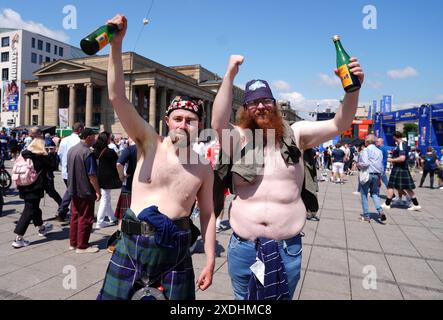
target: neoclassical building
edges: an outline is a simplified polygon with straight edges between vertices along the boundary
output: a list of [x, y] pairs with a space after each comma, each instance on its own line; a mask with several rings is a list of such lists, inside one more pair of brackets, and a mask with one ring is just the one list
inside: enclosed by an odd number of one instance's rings
[[[59, 114], [67, 115], [69, 127], [78, 121], [83, 121], [87, 127], [95, 127], [115, 133], [126, 135], [108, 99], [107, 82], [107, 74], [108, 56], [94, 56], [83, 58], [56, 61], [48, 63], [34, 72], [36, 80], [25, 81], [25, 94], [24, 125], [38, 125], [61, 126]], [[127, 52], [122, 55], [125, 81], [126, 94], [131, 103], [136, 107], [140, 115], [155, 128], [160, 134], [164, 135], [168, 132], [163, 120], [167, 106], [175, 95], [187, 95], [199, 97], [205, 101], [205, 127], [209, 127], [212, 114], [212, 107], [215, 96], [221, 84], [222, 80], [218, 75], [198, 65], [167, 67], [137, 54], [132, 52]], [[231, 121], [235, 119], [236, 110], [242, 105], [244, 90], [234, 86], [233, 101], [234, 110]]]

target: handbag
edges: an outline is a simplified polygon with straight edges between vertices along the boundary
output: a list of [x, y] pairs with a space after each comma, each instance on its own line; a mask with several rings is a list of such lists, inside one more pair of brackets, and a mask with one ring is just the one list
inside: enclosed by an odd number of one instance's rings
[[369, 172], [368, 168], [364, 169], [361, 169], [359, 172], [359, 182], [362, 184], [364, 184], [368, 182], [369, 180]]

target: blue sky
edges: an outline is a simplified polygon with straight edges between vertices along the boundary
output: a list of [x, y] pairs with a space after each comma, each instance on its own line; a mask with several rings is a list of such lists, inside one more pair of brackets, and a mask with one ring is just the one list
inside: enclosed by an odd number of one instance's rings
[[[307, 111], [312, 110], [318, 102], [321, 109], [328, 105], [334, 107], [344, 93], [333, 72], [335, 65], [335, 51], [331, 38], [335, 34], [339, 34], [348, 53], [359, 58], [367, 74], [360, 101], [364, 104], [388, 94], [394, 95], [394, 109], [426, 103], [443, 102], [443, 1], [435, 0], [408, 1], [392, 0], [361, 1], [357, 0], [316, 1], [270, 0], [154, 0], [149, 16], [150, 24], [144, 27], [134, 51], [167, 66], [198, 64], [222, 76], [230, 54], [241, 54], [246, 57], [235, 83], [241, 86], [254, 77], [265, 79], [272, 83], [276, 97], [291, 100], [296, 109]], [[124, 46], [124, 51], [133, 51], [145, 16], [153, 1], [107, 1], [89, 0], [56, 1], [41, 0], [37, 1], [0, 1], [0, 27], [21, 25], [46, 33], [53, 31], [73, 45], [78, 46], [81, 38], [118, 12], [128, 16], [129, 27]], [[77, 13], [77, 30], [63, 29], [63, 8], [70, 4], [75, 6]], [[365, 29], [362, 22], [368, 14], [362, 11], [366, 5], [375, 6], [377, 29]]]

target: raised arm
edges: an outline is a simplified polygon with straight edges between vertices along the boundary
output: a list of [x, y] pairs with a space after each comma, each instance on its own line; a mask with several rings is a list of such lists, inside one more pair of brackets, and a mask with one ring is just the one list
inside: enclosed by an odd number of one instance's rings
[[211, 122], [212, 129], [216, 130], [221, 143], [222, 135], [222, 130], [225, 129], [232, 128], [229, 122], [231, 115], [232, 111], [233, 89], [233, 84], [235, 77], [239, 70], [239, 66], [244, 62], [244, 57], [239, 55], [232, 55], [229, 60], [229, 61], [226, 73], [223, 79], [222, 84], [215, 98], [213, 106], [212, 123]]
[[197, 194], [197, 198], [200, 210], [200, 218], [201, 232], [204, 243], [204, 249], [206, 257], [206, 264], [197, 281], [197, 285], [200, 290], [206, 290], [212, 283], [212, 278], [215, 265], [215, 217], [213, 205], [213, 185], [214, 179], [213, 172], [210, 166], [207, 166], [207, 170], [205, 172], [205, 176], [201, 187]]
[[139, 145], [144, 146], [148, 143], [151, 145], [159, 139], [159, 137], [154, 128], [147, 123], [138, 113], [134, 107], [126, 97], [123, 67], [122, 62], [122, 44], [127, 28], [127, 19], [119, 14], [107, 22], [115, 24], [119, 27], [119, 31], [115, 36], [111, 44], [108, 67], [108, 85], [109, 99], [113, 106], [120, 120], [123, 127], [131, 138]]
[[[359, 96], [359, 90], [350, 93], [346, 93], [344, 97], [343, 102], [338, 109], [334, 118], [330, 120], [313, 122], [314, 121], [305, 121], [297, 122], [292, 125], [295, 135], [298, 139], [298, 143], [299, 147], [305, 150], [319, 145], [324, 142], [329, 140], [342, 133], [350, 127], [355, 116], [358, 104]], [[363, 83], [364, 77], [363, 71], [357, 59], [351, 57], [349, 66], [352, 73], [358, 77], [361, 83]], [[336, 68], [335, 72], [338, 77], [338, 71]]]

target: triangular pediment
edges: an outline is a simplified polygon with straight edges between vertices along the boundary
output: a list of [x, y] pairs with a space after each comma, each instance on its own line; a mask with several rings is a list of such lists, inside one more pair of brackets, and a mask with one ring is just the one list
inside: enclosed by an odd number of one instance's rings
[[34, 72], [34, 75], [38, 77], [38, 76], [58, 74], [73, 72], [79, 72], [90, 71], [95, 69], [91, 67], [86, 65], [76, 63], [69, 61], [63, 60], [59, 60], [54, 62], [53, 62]]

